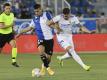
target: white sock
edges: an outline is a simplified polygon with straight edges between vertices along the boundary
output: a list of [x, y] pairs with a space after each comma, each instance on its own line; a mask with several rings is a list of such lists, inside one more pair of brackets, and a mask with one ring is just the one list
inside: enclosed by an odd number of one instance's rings
[[74, 49], [70, 49], [69, 51], [71, 54], [74, 60], [84, 68], [85, 65], [79, 56], [75, 51]]
[[67, 59], [71, 57], [70, 53], [67, 52], [62, 56], [61, 57], [62, 60]]

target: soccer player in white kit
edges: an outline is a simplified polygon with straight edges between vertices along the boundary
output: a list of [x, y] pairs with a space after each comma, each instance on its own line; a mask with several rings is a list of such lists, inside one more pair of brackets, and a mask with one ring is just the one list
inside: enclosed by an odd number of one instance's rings
[[[59, 15], [58, 15], [48, 22], [48, 24], [49, 26], [55, 23], [57, 23], [59, 27], [59, 29], [57, 26], [57, 30], [59, 30], [60, 32], [57, 33], [59, 34], [56, 34], [58, 42], [62, 48], [63, 47], [67, 52], [62, 56], [57, 56], [57, 60], [58, 58], [62, 63], [62, 60], [69, 58], [72, 56], [75, 61], [79, 64], [81, 65], [81, 67], [87, 71], [91, 70], [90, 69], [90, 66], [88, 66], [85, 64], [84, 63], [79, 56], [75, 51], [73, 42], [72, 37], [72, 26], [76, 26], [80, 27], [80, 29], [84, 32], [91, 33], [91, 32], [81, 25], [79, 21], [76, 16], [70, 14], [70, 12], [69, 8], [64, 8], [63, 10], [63, 14]], [[62, 31], [60, 31], [61, 29]]]

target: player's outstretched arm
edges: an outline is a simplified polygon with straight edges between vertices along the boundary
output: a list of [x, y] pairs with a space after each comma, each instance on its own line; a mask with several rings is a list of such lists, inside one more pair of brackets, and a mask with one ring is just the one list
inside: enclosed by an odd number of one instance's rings
[[50, 27], [54, 27], [52, 28], [56, 29], [58, 34], [63, 30], [61, 29], [60, 29], [59, 25], [56, 21], [56, 23], [53, 22], [53, 20], [51, 20], [47, 22], [47, 25]]
[[93, 31], [89, 31], [84, 25], [82, 28], [83, 32], [92, 34], [97, 32], [95, 30]]
[[55, 23], [55, 29], [57, 30], [57, 34], [58, 34], [63, 31], [59, 26], [59, 24], [57, 23]]
[[87, 33], [91, 33], [91, 31], [90, 31], [84, 26], [79, 23], [79, 24], [76, 25], [79, 27], [80, 27], [80, 32]]
[[52, 25], [56, 24], [52, 21], [54, 20], [48, 20], [47, 23], [48, 26], [51, 27], [52, 27]]
[[20, 34], [25, 33], [34, 29], [33, 27], [28, 27], [26, 28], [21, 30], [20, 33]]
[[91, 33], [91, 31], [89, 31], [86, 27], [82, 26], [81, 27], [82, 32], [89, 33]]
[[21, 34], [25, 33], [34, 29], [33, 27], [28, 27], [24, 29], [19, 32], [15, 37], [16, 38], [18, 38]]

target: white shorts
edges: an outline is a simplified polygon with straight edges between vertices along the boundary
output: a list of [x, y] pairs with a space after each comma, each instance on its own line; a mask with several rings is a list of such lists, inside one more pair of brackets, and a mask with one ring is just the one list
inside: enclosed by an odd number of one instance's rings
[[74, 49], [74, 46], [72, 38], [72, 34], [57, 34], [57, 38], [58, 42], [62, 48], [66, 49], [69, 45], [70, 46]]

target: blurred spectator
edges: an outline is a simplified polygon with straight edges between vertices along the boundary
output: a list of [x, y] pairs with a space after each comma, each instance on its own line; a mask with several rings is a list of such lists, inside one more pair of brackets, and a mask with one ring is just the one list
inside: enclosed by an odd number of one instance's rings
[[96, 18], [97, 16], [96, 11], [95, 10], [91, 10], [89, 13], [89, 17], [92, 18]]
[[104, 12], [103, 11], [100, 15], [100, 19], [97, 20], [97, 24], [98, 32], [101, 33], [107, 33], [107, 15], [106, 17]]
[[95, 7], [93, 3], [97, 1], [89, 0], [72, 0], [70, 4], [71, 6], [71, 13], [75, 14], [79, 14], [77, 13], [79, 12], [85, 15], [85, 17], [89, 17], [89, 15], [91, 14], [87, 13], [95, 9]]
[[77, 12], [77, 15], [76, 15], [78, 18], [80, 20], [84, 18], [84, 14], [80, 13], [82, 12]]
[[71, 7], [71, 13], [73, 14], [77, 14], [78, 9], [75, 7]]
[[80, 2], [79, 0], [72, 0], [70, 4], [72, 7], [78, 7]]
[[[34, 14], [33, 9], [33, 5], [36, 3], [34, 2], [38, 0], [0, 0], [0, 3], [5, 1], [6, 3], [6, 1], [12, 4], [13, 6], [12, 5], [12, 10], [15, 15], [16, 18], [22, 18], [23, 19], [32, 18], [32, 14]], [[85, 17], [89, 17], [89, 13], [87, 12], [89, 12], [95, 8], [96, 7], [92, 4], [96, 2], [96, 0], [69, 0], [71, 7], [71, 13], [76, 14], [78, 14], [78, 12], [82, 13]], [[47, 5], [46, 3], [46, 11], [49, 11], [51, 14], [53, 12], [52, 8], [49, 7], [52, 5]], [[60, 8], [58, 11], [60, 12]]]
[[31, 15], [29, 13], [29, 9], [24, 5], [22, 5], [20, 6], [21, 14], [20, 18], [23, 19], [27, 19], [31, 18]]
[[80, 1], [79, 6], [82, 7], [87, 7], [89, 5], [89, 1], [87, 0], [78, 0]]

